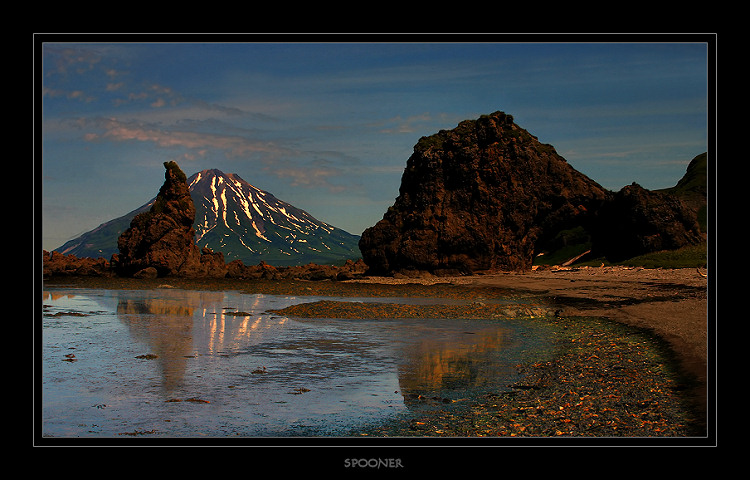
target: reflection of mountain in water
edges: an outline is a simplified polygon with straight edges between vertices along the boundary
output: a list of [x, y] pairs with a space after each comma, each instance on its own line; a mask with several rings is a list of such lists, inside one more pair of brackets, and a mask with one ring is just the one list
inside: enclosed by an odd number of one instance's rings
[[456, 390], [479, 387], [492, 384], [497, 378], [496, 362], [491, 360], [507, 343], [504, 329], [498, 327], [481, 331], [474, 334], [464, 333], [464, 338], [457, 340], [425, 340], [415, 346], [409, 364], [399, 369], [399, 383], [406, 402], [416, 395], [431, 395], [448, 390]]

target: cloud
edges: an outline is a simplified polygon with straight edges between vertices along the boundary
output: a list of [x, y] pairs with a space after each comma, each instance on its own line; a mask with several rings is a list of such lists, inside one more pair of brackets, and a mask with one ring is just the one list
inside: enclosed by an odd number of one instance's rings
[[337, 193], [346, 190], [345, 186], [332, 184], [329, 177], [341, 175], [341, 170], [307, 166], [299, 166], [293, 167], [289, 166], [287, 167], [275, 168], [270, 172], [280, 178], [291, 180], [290, 185], [296, 187], [303, 187], [307, 188], [322, 187], [333, 193]]
[[114, 141], [135, 141], [151, 143], [164, 148], [179, 147], [194, 150], [216, 149], [222, 152], [228, 157], [245, 156], [258, 153], [277, 155], [290, 152], [287, 148], [280, 147], [272, 142], [259, 140], [255, 140], [235, 135], [227, 135], [161, 128], [137, 122], [125, 122], [114, 119], [99, 119], [85, 122], [89, 124], [94, 123], [102, 133], [89, 132], [85, 133], [85, 139], [89, 141], [104, 139]]
[[63, 97], [72, 100], [82, 101], [88, 103], [95, 101], [96, 97], [92, 95], [88, 95], [81, 90], [73, 90], [55, 89], [47, 87], [43, 87], [42, 91], [42, 95], [51, 98]]
[[51, 44], [45, 44], [44, 49], [45, 65], [46, 75], [67, 75], [71, 73], [81, 74], [94, 69], [96, 65], [100, 63], [102, 57], [97, 51], [77, 46], [70, 46]]
[[322, 159], [317, 159], [309, 162], [299, 163], [285, 161], [278, 165], [269, 166], [268, 171], [274, 175], [282, 179], [291, 180], [291, 186], [309, 188], [324, 188], [333, 193], [339, 193], [346, 190], [348, 187], [332, 183], [332, 178], [341, 177], [345, 174], [344, 170], [336, 166], [330, 161]]

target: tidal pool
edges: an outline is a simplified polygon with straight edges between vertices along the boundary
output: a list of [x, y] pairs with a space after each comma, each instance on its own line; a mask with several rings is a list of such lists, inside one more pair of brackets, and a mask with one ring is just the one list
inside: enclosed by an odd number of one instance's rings
[[[508, 390], [517, 379], [516, 364], [548, 356], [551, 344], [541, 323], [526, 320], [386, 319], [357, 320], [288, 318], [266, 311], [332, 297], [300, 297], [173, 289], [121, 290], [56, 288], [44, 290], [41, 336], [42, 373], [41, 386], [41, 425], [43, 437], [106, 437], [139, 436], [183, 438], [222, 437], [356, 436], [364, 430], [431, 409], [463, 408], [481, 395]], [[439, 302], [446, 299], [399, 299], [333, 298], [340, 301]]]

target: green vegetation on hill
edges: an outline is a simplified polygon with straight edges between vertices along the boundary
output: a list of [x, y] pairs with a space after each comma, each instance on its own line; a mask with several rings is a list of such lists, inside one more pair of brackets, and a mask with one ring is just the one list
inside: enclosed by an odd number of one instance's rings
[[608, 262], [604, 257], [591, 259], [585, 258], [575, 264], [575, 266], [588, 266], [597, 267], [602, 265], [609, 266], [616, 265], [649, 268], [706, 268], [708, 265], [707, 244], [687, 246], [676, 250], [671, 250], [648, 253], [619, 262], [614, 263]]

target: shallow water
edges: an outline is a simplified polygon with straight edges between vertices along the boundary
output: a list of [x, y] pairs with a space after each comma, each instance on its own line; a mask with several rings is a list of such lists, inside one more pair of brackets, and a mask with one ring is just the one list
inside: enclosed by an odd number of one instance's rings
[[[344, 436], [428, 409], [462, 408], [482, 394], [506, 390], [516, 379], [516, 364], [547, 355], [550, 345], [539, 323], [517, 320], [398, 319], [384, 320], [296, 319], [265, 312], [271, 309], [331, 298], [304, 296], [299, 297], [172, 289], [140, 290], [61, 289], [43, 291], [42, 344], [42, 435], [56, 437], [110, 437], [128, 435], [165, 437], [304, 436]], [[433, 303], [445, 300], [433, 299], [334, 298], [334, 300]]]

